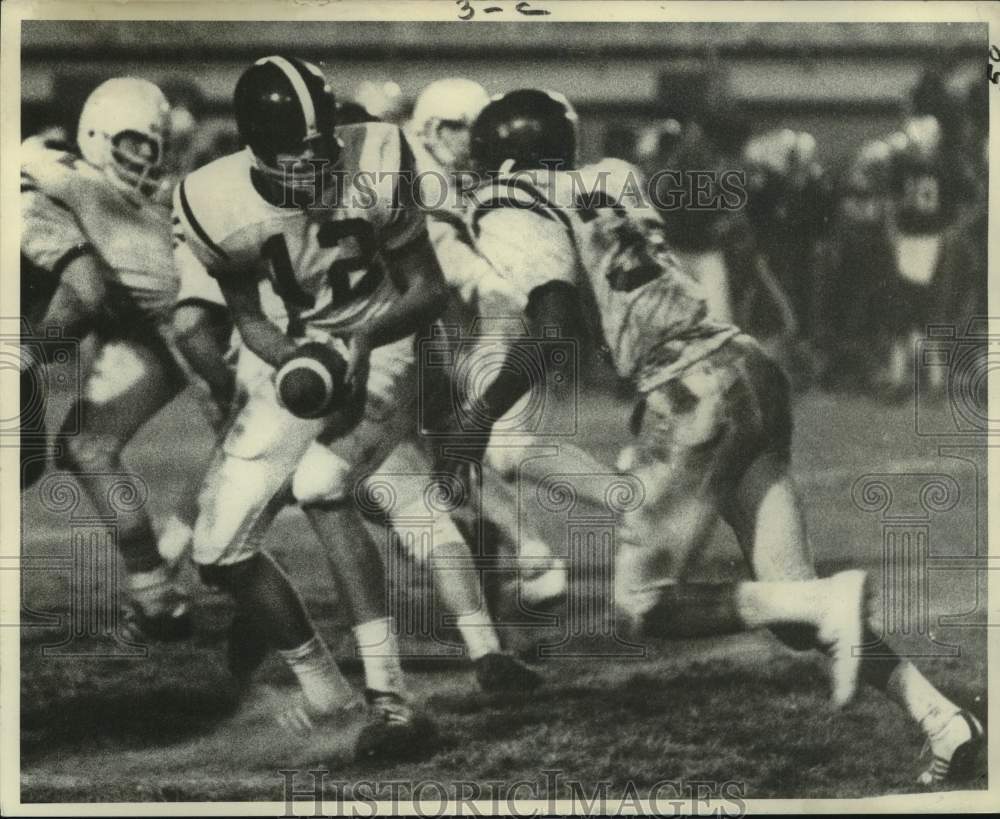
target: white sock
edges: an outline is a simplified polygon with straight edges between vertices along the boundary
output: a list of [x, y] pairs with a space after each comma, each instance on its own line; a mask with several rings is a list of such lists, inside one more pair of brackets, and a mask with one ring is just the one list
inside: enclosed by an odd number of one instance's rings
[[127, 580], [132, 599], [139, 605], [147, 616], [159, 614], [166, 610], [168, 599], [167, 593], [172, 589], [172, 574], [164, 564], [150, 571], [130, 574]]
[[798, 623], [818, 624], [818, 601], [825, 592], [824, 580], [803, 580], [799, 581], [750, 581], [738, 583], [736, 587], [735, 604], [741, 620], [750, 628], [779, 624]]
[[484, 609], [476, 612], [458, 615], [456, 619], [456, 624], [466, 644], [470, 659], [474, 660], [491, 653], [499, 653], [501, 649], [497, 633], [490, 617]]
[[161, 557], [169, 563], [175, 563], [181, 559], [191, 546], [193, 535], [193, 530], [191, 526], [174, 513], [162, 524], [157, 540], [157, 547]]
[[386, 617], [359, 624], [353, 628], [359, 652], [363, 663], [367, 687], [373, 690], [404, 695], [404, 680], [399, 658], [400, 654], [396, 637], [392, 630], [392, 618]]
[[943, 730], [960, 709], [933, 686], [910, 661], [902, 658], [889, 679], [886, 691], [889, 696], [902, 706], [919, 725], [922, 731], [933, 741], [934, 736]]
[[354, 698], [354, 692], [350, 684], [343, 676], [326, 644], [319, 636], [315, 635], [303, 645], [295, 649], [278, 651], [295, 675], [309, 705], [319, 713], [326, 714], [346, 705]]

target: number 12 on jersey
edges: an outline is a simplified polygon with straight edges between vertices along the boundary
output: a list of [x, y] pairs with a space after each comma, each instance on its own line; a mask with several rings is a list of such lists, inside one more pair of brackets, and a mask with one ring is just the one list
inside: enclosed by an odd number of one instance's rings
[[[375, 260], [376, 249], [375, 234], [370, 222], [359, 217], [323, 223], [317, 233], [318, 245], [324, 249], [335, 248], [341, 241], [354, 237], [360, 249], [357, 255], [334, 260], [325, 272], [331, 290], [331, 306], [340, 307], [371, 294], [378, 286], [384, 275], [383, 267]], [[275, 293], [290, 307], [308, 309], [315, 306], [315, 297], [303, 289], [297, 279], [285, 236], [279, 233], [269, 237], [262, 245], [262, 255], [270, 264]], [[352, 284], [350, 273], [365, 269], [365, 274], [356, 282]]]

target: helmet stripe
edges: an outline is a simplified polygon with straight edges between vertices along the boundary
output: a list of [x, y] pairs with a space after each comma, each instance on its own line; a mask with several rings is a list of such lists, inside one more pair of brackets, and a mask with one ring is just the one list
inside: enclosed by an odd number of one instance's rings
[[313, 99], [302, 75], [298, 68], [285, 58], [280, 56], [272, 56], [262, 59], [258, 64], [270, 63], [278, 67], [285, 74], [298, 98], [303, 112], [306, 128], [305, 139], [310, 139], [319, 135], [315, 107]]

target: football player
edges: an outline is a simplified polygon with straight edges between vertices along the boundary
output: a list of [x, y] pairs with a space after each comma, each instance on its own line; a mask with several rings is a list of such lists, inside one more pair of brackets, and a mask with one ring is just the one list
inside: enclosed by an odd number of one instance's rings
[[[632, 421], [636, 439], [622, 468], [638, 476], [647, 492], [643, 506], [623, 518], [615, 564], [615, 603], [636, 635], [701, 635], [769, 626], [785, 641], [798, 648], [819, 647], [831, 654], [834, 704], [850, 700], [859, 675], [897, 700], [924, 732], [933, 758], [918, 780], [928, 786], [967, 775], [984, 732], [977, 719], [948, 700], [906, 659], [881, 660], [885, 647], [866, 623], [865, 574], [854, 570], [818, 580], [806, 535], [801, 503], [790, 474], [791, 415], [786, 377], [740, 329], [710, 317], [698, 286], [667, 253], [661, 223], [624, 167], [608, 167], [599, 196], [580, 206], [562, 192], [560, 182], [571, 175], [542, 170], [558, 162], [563, 169], [574, 167], [577, 135], [563, 103], [541, 91], [517, 91], [486, 107], [473, 128], [473, 157], [479, 167], [498, 176], [470, 213], [469, 225], [477, 246], [504, 279], [535, 285], [525, 293], [529, 314], [553, 287], [561, 292], [560, 312], [567, 337], [578, 335], [566, 306], [584, 286], [598, 308], [598, 319], [618, 373], [634, 382], [638, 398]], [[721, 517], [732, 527], [756, 579], [750, 583], [690, 584], [675, 580], [680, 569]], [[519, 208], [502, 207], [503, 198], [520, 202]], [[504, 173], [519, 172], [504, 186]]]
[[118, 543], [128, 577], [131, 603], [127, 608], [128, 630], [151, 639], [178, 640], [190, 635], [191, 623], [185, 594], [175, 584], [174, 573], [157, 549], [157, 541], [145, 510], [116, 509], [107, 491], [107, 474], [124, 472], [119, 453], [144, 423], [178, 393], [186, 382], [169, 342], [169, 312], [177, 286], [170, 259], [169, 213], [151, 201], [159, 189], [168, 136], [168, 103], [157, 86], [144, 80], [124, 77], [105, 81], [87, 99], [80, 116], [77, 139], [80, 154], [41, 138], [27, 140], [22, 147], [22, 255], [34, 270], [49, 273], [50, 295], [35, 293], [47, 303], [42, 325], [58, 327], [69, 337], [97, 336], [98, 352], [80, 398], [68, 417], [79, 419], [79, 431], [60, 435], [57, 464], [75, 475], [98, 511], [117, 520]]
[[840, 177], [836, 192], [836, 204], [831, 216], [829, 236], [820, 257], [821, 271], [817, 282], [821, 290], [816, 300], [823, 308], [817, 315], [817, 338], [827, 360], [820, 381], [825, 387], [870, 390], [884, 373], [875, 370], [872, 350], [885, 345], [880, 331], [889, 305], [885, 303], [885, 289], [895, 267], [895, 253], [886, 227], [889, 206], [887, 168], [891, 149], [885, 141], [873, 141], [864, 146]]
[[[291, 57], [273, 56], [256, 61], [239, 79], [233, 98], [237, 125], [245, 150], [208, 164], [187, 176], [174, 193], [177, 229], [196, 258], [216, 278], [241, 338], [239, 366], [247, 368], [248, 394], [209, 471], [195, 533], [193, 556], [205, 580], [235, 597], [238, 619], [281, 653], [301, 685], [303, 720], [334, 716], [353, 705], [354, 696], [308, 616], [288, 577], [259, 547], [286, 489], [305, 511], [323, 543], [342, 547], [336, 565], [366, 672], [374, 731], [361, 735], [359, 754], [420, 746], [422, 725], [407, 702], [394, 630], [386, 612], [384, 568], [370, 539], [363, 548], [351, 548], [365, 534], [354, 501], [355, 483], [381, 461], [415, 425], [413, 335], [427, 326], [442, 308], [445, 290], [421, 216], [404, 187], [412, 175], [412, 156], [397, 127], [376, 123], [336, 127], [334, 95], [319, 68]], [[273, 372], [302, 357], [304, 344], [326, 361], [327, 384], [335, 384], [332, 361], [343, 360], [347, 374], [329, 395], [331, 406], [311, 419], [292, 414], [278, 399]], [[267, 317], [260, 295], [262, 286], [283, 301], [287, 318], [284, 329]], [[327, 446], [309, 448], [318, 435]]]
[[[445, 608], [456, 615], [456, 626], [465, 641], [478, 681], [484, 690], [525, 690], [537, 686], [542, 680], [516, 659], [502, 651], [496, 629], [481, 602], [477, 577], [466, 540], [448, 514], [442, 514], [435, 524], [432, 551], [410, 550], [410, 557], [429, 561], [435, 589]], [[175, 317], [179, 346], [196, 372], [209, 384], [220, 413], [242, 403], [259, 372], [253, 372], [257, 367], [239, 366], [241, 350], [238, 335], [232, 348], [224, 331], [229, 326], [227, 309], [219, 287], [192, 253], [182, 232], [178, 232], [175, 256], [181, 283]], [[369, 520], [370, 527], [406, 525], [413, 515], [424, 511], [423, 501], [433, 482], [431, 464], [416, 440], [398, 445], [378, 472], [392, 475], [397, 501], [395, 512], [388, 519], [380, 512]], [[233, 622], [229, 657], [231, 669], [244, 686], [263, 658], [255, 634], [246, 633], [242, 619]], [[287, 320], [284, 306], [265, 285], [260, 291], [267, 315], [278, 324]], [[323, 468], [322, 444], [314, 443], [302, 458], [296, 472]], [[328, 554], [340, 554], [337, 544], [353, 531], [348, 519], [332, 545], [323, 540], [332, 527], [316, 530]], [[366, 485], [358, 490], [366, 497], [376, 498], [377, 493]], [[335, 576], [340, 575], [341, 565], [336, 559], [330, 563]], [[296, 474], [292, 482], [301, 484], [310, 478]], [[405, 547], [409, 541], [401, 537], [398, 544]]]
[[[954, 217], [957, 205], [952, 176], [942, 151], [942, 127], [935, 115], [908, 117], [902, 130], [888, 139], [893, 151], [890, 168], [891, 202], [889, 232], [895, 255], [895, 275], [891, 289], [892, 301], [888, 316], [894, 332], [888, 375], [889, 387], [898, 390], [900, 397], [909, 394], [909, 383], [913, 376], [909, 372], [914, 344], [933, 314], [934, 278], [940, 255], [942, 235]], [[944, 386], [937, 378], [941, 370], [931, 367], [931, 386], [939, 389]]]
[[[176, 231], [175, 256], [180, 282], [175, 318], [178, 345], [194, 369], [208, 383], [220, 409], [234, 401], [241, 402], [256, 375], [249, 366], [230, 367], [230, 361], [239, 358], [239, 346], [227, 352], [228, 310], [217, 281], [211, 277], [192, 251], [182, 230]], [[435, 524], [433, 554], [441, 560], [430, 561], [438, 595], [447, 610], [456, 613], [456, 625], [464, 639], [478, 679], [484, 690], [524, 689], [536, 686], [541, 680], [511, 656], [502, 652], [496, 630], [479, 599], [477, 573], [471, 569], [469, 548], [448, 514], [442, 514]], [[413, 440], [396, 448], [381, 470], [411, 475], [411, 480], [394, 473], [394, 489], [400, 497], [395, 517], [406, 516], [420, 504], [432, 480], [428, 461]], [[246, 680], [262, 658], [250, 634], [242, 634], [243, 620], [234, 620], [229, 662], [239, 678]], [[325, 460], [318, 442], [302, 457], [292, 485], [307, 483], [309, 471], [324, 468]], [[287, 309], [266, 284], [260, 290], [266, 316], [279, 325], [287, 322]], [[335, 530], [330, 524], [316, 529], [328, 553], [338, 554], [338, 546], [353, 529], [348, 518], [336, 533], [332, 544], [325, 539]], [[332, 566], [335, 575], [342, 574], [344, 564], [336, 559]], [[349, 117], [350, 124], [376, 121], [371, 118]], [[325, 518], [338, 511], [332, 508], [323, 510]], [[337, 105], [337, 122], [345, 110]], [[463, 568], [452, 568], [457, 561]], [[373, 586], [369, 577], [365, 587]]]
[[[470, 243], [464, 225], [465, 195], [475, 181], [470, 159], [470, 127], [482, 109], [489, 103], [489, 95], [479, 83], [463, 78], [446, 78], [431, 83], [418, 95], [408, 130], [412, 138], [421, 182], [421, 202], [428, 215], [428, 231], [451, 294], [442, 324], [446, 329], [440, 338], [454, 340], [456, 349], [468, 342], [483, 304], [505, 296], [490, 291], [494, 284], [506, 289], [505, 284], [489, 274], [489, 266]], [[531, 440], [527, 435], [517, 447], [509, 437], [504, 448], [492, 451], [498, 456], [489, 463], [504, 468], [502, 473], [489, 476], [495, 489], [487, 508], [479, 511], [485, 516], [484, 540], [491, 551], [502, 532], [511, 541], [522, 560], [518, 572], [518, 593], [524, 602], [535, 605], [560, 596], [566, 589], [565, 563], [553, 557], [547, 544], [517, 515], [514, 488], [511, 482], [517, 467], [517, 456]], [[426, 368], [422, 374], [425, 395], [438, 395], [442, 401], [449, 402], [454, 391], [449, 371]], [[449, 430], [427, 429], [431, 436], [425, 439], [425, 449], [432, 454], [441, 441], [432, 436]], [[574, 466], [579, 464], [576, 449], [562, 441], [563, 457], [568, 454]], [[456, 593], [455, 609], [467, 610], [468, 599], [459, 605], [460, 587], [453, 583], [446, 585]], [[438, 412], [429, 412], [425, 406], [425, 417], [451, 418], [451, 412], [443, 405]], [[487, 587], [487, 597], [495, 599], [498, 589]], [[521, 312], [513, 307], [511, 316]]]

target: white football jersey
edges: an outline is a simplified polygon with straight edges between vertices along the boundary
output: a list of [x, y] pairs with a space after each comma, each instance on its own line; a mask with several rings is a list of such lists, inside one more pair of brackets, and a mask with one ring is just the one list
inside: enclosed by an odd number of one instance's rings
[[[111, 297], [118, 306], [137, 307], [143, 314], [160, 321], [167, 320], [175, 299], [177, 280], [172, 261], [169, 212], [160, 205], [128, 198], [112, 184], [102, 172], [71, 153], [47, 147], [41, 139], [28, 139], [22, 146], [21, 184], [22, 196], [35, 197], [32, 207], [21, 209], [25, 219], [21, 251], [42, 268], [80, 242], [81, 234], [105, 261], [113, 279], [108, 284]], [[46, 207], [39, 196], [44, 197], [52, 207]]]
[[382, 253], [396, 251], [427, 235], [422, 213], [406, 200], [405, 184], [413, 177], [413, 155], [396, 127], [378, 122], [343, 126], [335, 131], [343, 149], [338, 165], [337, 205], [326, 208], [306, 209], [273, 205], [258, 192], [252, 177], [254, 162], [248, 149], [222, 158], [189, 174], [174, 193], [175, 238], [187, 244], [194, 256], [215, 278], [249, 277], [257, 283], [267, 280], [290, 314], [302, 323], [332, 333], [348, 331], [367, 322], [388, 308], [401, 294], [382, 262]]
[[[700, 285], [682, 269], [666, 248], [659, 214], [644, 196], [642, 174], [627, 163], [617, 160], [605, 160], [576, 170], [521, 172], [497, 179], [476, 192], [476, 201], [467, 212], [467, 226], [482, 253], [493, 260], [500, 275], [509, 278], [518, 269], [522, 280], [510, 279], [521, 290], [555, 279], [586, 285], [617, 372], [623, 377], [635, 378], [643, 389], [650, 389], [652, 380], [660, 382], [722, 344], [739, 331], [734, 326], [709, 319]], [[511, 231], [505, 238], [485, 236], [484, 229], [496, 211], [516, 213], [518, 219], [510, 218]], [[556, 236], [566, 237], [560, 246]]]

